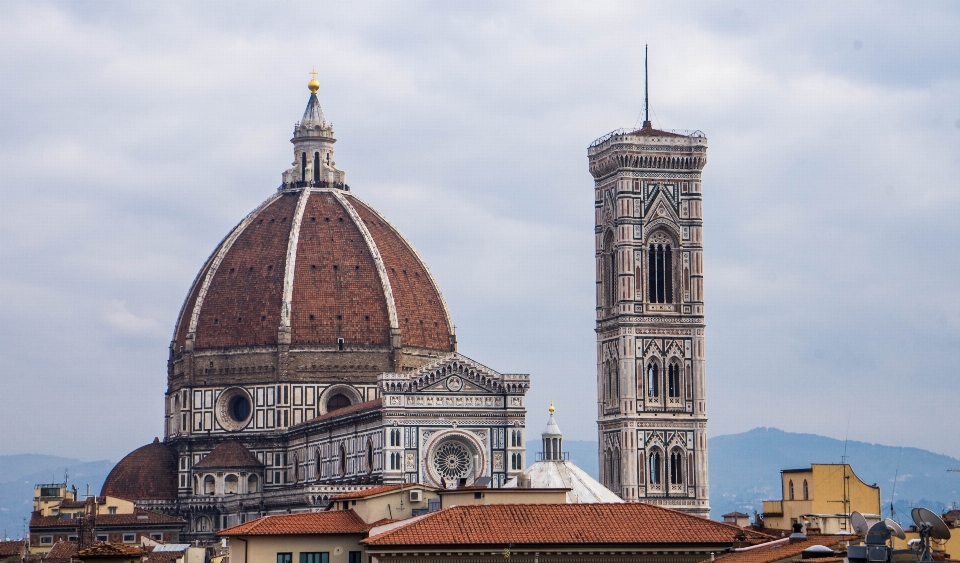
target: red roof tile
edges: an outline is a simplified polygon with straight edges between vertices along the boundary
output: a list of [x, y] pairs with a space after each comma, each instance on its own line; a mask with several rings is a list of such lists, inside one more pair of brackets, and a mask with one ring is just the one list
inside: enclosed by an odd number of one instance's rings
[[299, 535], [322, 534], [344, 534], [363, 533], [368, 525], [352, 510], [331, 511], [267, 516], [250, 522], [220, 531], [217, 535], [226, 536], [265, 535]]
[[184, 556], [184, 551], [177, 552], [167, 551], [161, 552], [151, 552], [144, 561], [144, 563], [176, 563], [176, 560]]
[[44, 557], [44, 563], [69, 563], [70, 559], [78, 551], [78, 546], [77, 542], [61, 541], [56, 543]]
[[[734, 552], [717, 556], [715, 562], [730, 563], [773, 563], [780, 560], [791, 559], [800, 555], [802, 551], [815, 545], [822, 545], [828, 547], [833, 547], [844, 541], [848, 541], [857, 537], [849, 535], [808, 535], [806, 540], [795, 543], [789, 543], [789, 541], [780, 541], [769, 546], [755, 547], [747, 551]], [[817, 563], [822, 559], [816, 559]]]
[[100, 494], [129, 500], [176, 500], [178, 491], [177, 478], [178, 467], [175, 453], [168, 446], [156, 441], [131, 452], [113, 468], [105, 481]]
[[145, 555], [148, 552], [144, 549], [136, 546], [121, 544], [105, 543], [83, 549], [76, 552], [75, 557], [79, 558], [90, 557], [124, 557]]
[[26, 542], [23, 540], [17, 540], [13, 541], [6, 541], [0, 542], [0, 557], [7, 557], [17, 555], [23, 555], [25, 551], [26, 547], [25, 548]]
[[[98, 514], [96, 518], [96, 528], [115, 526], [148, 525], [181, 524], [187, 523], [179, 518], [136, 508], [134, 514]], [[38, 511], [31, 514], [30, 530], [48, 528], [75, 528], [80, 524], [80, 519], [69, 519], [56, 516], [40, 516]]]
[[414, 485], [405, 483], [403, 484], [391, 484], [345, 493], [332, 497], [331, 500], [344, 500], [366, 498], [402, 489], [422, 489], [433, 490], [432, 487], [426, 487], [422, 485]]
[[194, 465], [195, 468], [262, 468], [263, 464], [250, 451], [237, 441], [229, 440], [219, 444], [199, 462]]
[[644, 503], [599, 503], [595, 504], [529, 504], [456, 506], [436, 512], [410, 524], [363, 541], [373, 547], [413, 545], [552, 544], [732, 544], [737, 535], [746, 533], [748, 539], [755, 541], [771, 539], [766, 535], [684, 513]]

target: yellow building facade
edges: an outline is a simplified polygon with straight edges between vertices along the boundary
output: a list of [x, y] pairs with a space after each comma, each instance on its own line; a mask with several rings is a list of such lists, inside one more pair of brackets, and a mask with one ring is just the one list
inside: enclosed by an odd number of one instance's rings
[[767, 528], [790, 530], [793, 524], [799, 522], [811, 533], [832, 534], [852, 532], [849, 516], [854, 510], [862, 513], [869, 520], [879, 520], [881, 509], [880, 490], [878, 486], [866, 484], [855, 473], [849, 464], [812, 464], [809, 469], [782, 470], [782, 500], [763, 501], [763, 525]]

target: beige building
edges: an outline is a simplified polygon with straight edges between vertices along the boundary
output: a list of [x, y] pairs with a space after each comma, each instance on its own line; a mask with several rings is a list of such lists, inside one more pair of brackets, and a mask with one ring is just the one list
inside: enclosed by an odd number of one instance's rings
[[321, 512], [269, 516], [221, 531], [218, 535], [229, 538], [229, 563], [334, 563], [362, 563], [364, 550], [359, 542], [366, 537], [369, 526], [355, 511], [349, 509]]
[[793, 469], [781, 471], [783, 500], [763, 501], [762, 527], [780, 530], [791, 530], [794, 523], [800, 522], [808, 533], [830, 534], [853, 533], [849, 515], [854, 511], [860, 512], [869, 520], [879, 521], [881, 509], [879, 486], [865, 484], [855, 473], [849, 464], [812, 464], [809, 469]]

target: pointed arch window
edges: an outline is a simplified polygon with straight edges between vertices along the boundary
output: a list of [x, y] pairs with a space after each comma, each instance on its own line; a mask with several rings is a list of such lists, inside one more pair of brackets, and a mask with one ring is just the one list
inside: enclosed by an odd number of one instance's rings
[[792, 480], [790, 480], [788, 484], [788, 486], [789, 500], [793, 500], [795, 499], [794, 490], [794, 485]]
[[617, 302], [617, 274], [618, 270], [616, 260], [616, 252], [614, 248], [614, 236], [612, 231], [608, 231], [605, 237], [603, 246], [604, 252], [602, 259], [603, 297], [603, 305], [606, 307], [614, 307]]
[[320, 157], [319, 152], [315, 152], [314, 156], [313, 165], [313, 182], [319, 182], [320, 178]]
[[806, 479], [804, 479], [802, 487], [803, 489], [803, 500], [809, 500], [809, 494], [808, 483]]
[[341, 444], [339, 454], [339, 476], [345, 476], [347, 473], [347, 461], [345, 445]]
[[682, 485], [684, 482], [683, 453], [679, 449], [675, 449], [670, 456], [670, 481], [671, 485]]
[[675, 360], [668, 366], [667, 383], [668, 398], [679, 398], [681, 393], [681, 387], [680, 376], [681, 368], [679, 363]]
[[659, 398], [659, 371], [658, 366], [655, 362], [648, 363], [647, 372], [647, 384], [648, 396], [652, 398]]
[[374, 469], [374, 449], [372, 441], [368, 439], [367, 446], [366, 456], [367, 474], [372, 473]]
[[673, 260], [671, 244], [662, 236], [654, 236], [648, 247], [648, 299], [650, 303], [673, 303], [673, 275], [672, 270]]
[[301, 156], [301, 181], [306, 181], [306, 176], [305, 178], [306, 170], [306, 164], [307, 162], [306, 157], [306, 153], [302, 153]]
[[649, 477], [651, 485], [661, 485], [661, 457], [658, 449], [651, 452], [649, 459]]

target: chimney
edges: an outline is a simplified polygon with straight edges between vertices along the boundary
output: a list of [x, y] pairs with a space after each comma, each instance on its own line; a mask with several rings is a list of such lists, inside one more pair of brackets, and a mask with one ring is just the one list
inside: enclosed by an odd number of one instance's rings
[[808, 538], [803, 532], [803, 525], [799, 522], [793, 523], [793, 533], [789, 537], [789, 543], [796, 543], [804, 541]]

